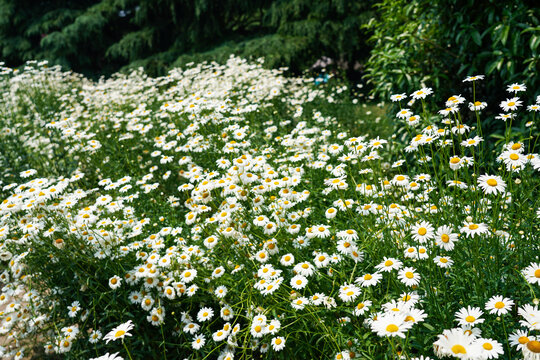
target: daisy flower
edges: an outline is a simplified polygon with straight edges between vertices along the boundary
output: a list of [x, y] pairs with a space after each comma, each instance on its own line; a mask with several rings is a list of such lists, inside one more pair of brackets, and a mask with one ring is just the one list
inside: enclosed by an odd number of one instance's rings
[[510, 344], [510, 345], [515, 347], [519, 350], [522, 350], [526, 345], [528, 343], [534, 338], [533, 336], [529, 336], [527, 331], [523, 330], [516, 330], [514, 333], [510, 334], [508, 339]]
[[115, 341], [119, 339], [122, 339], [127, 336], [131, 336], [133, 335], [128, 332], [133, 329], [134, 326], [131, 320], [128, 320], [128, 321], [116, 327], [103, 337], [103, 340], [105, 340], [107, 344], [111, 341]]
[[370, 300], [366, 300], [362, 302], [360, 302], [356, 305], [354, 311], [353, 309], [353, 313], [356, 317], [357, 316], [363, 315], [366, 311], [368, 311], [372, 303]]
[[493, 194], [504, 193], [506, 186], [506, 184], [503, 179], [499, 176], [493, 175], [488, 175], [486, 174], [479, 177], [477, 181], [479, 187], [483, 190], [485, 194]]
[[454, 233], [453, 234], [453, 230], [450, 226], [444, 225], [437, 229], [435, 236], [435, 244], [440, 247], [447, 251], [453, 250], [455, 241], [458, 241], [458, 234]]
[[463, 308], [458, 311], [455, 315], [456, 317], [456, 321], [462, 326], [479, 324], [484, 322], [484, 319], [480, 318], [483, 314], [480, 308], [468, 306], [467, 308]]
[[200, 322], [202, 322], [211, 320], [214, 314], [214, 310], [208, 307], [204, 307], [200, 309], [197, 315], [197, 320]]
[[375, 273], [369, 274], [365, 274], [357, 278], [356, 278], [355, 282], [359, 283], [362, 287], [367, 287], [377, 285], [381, 279], [382, 279], [383, 275], [377, 272]]
[[512, 306], [514, 305], [514, 301], [508, 298], [504, 298], [503, 296], [497, 295], [490, 298], [486, 304], [485, 309], [489, 311], [490, 314], [495, 314], [498, 316], [506, 314], [510, 311]]
[[428, 88], [424, 87], [423, 88], [412, 93], [411, 95], [414, 100], [423, 99], [425, 99], [427, 96], [432, 94], [433, 92], [432, 88]]
[[523, 275], [530, 284], [536, 284], [540, 285], [540, 263], [531, 263], [528, 267], [522, 270]]
[[400, 94], [394, 94], [390, 96], [391, 101], [394, 102], [404, 100], [408, 96], [404, 93]]
[[405, 334], [413, 325], [413, 323], [405, 321], [405, 315], [399, 314], [387, 313], [379, 316], [370, 324], [372, 331], [377, 333], [378, 336], [383, 337], [393, 337], [397, 336], [402, 338], [406, 338]]
[[277, 336], [279, 337], [276, 337], [271, 340], [271, 344], [274, 351], [280, 351], [285, 347], [286, 339], [281, 336]]
[[483, 80], [485, 76], [483, 75], [476, 75], [474, 76], [469, 76], [462, 81], [465, 82], [470, 82], [479, 80]]
[[420, 243], [426, 243], [429, 239], [433, 239], [434, 235], [434, 229], [431, 224], [425, 221], [422, 221], [411, 228], [411, 234], [414, 240], [419, 242]]
[[116, 275], [109, 279], [109, 287], [114, 290], [121, 286], [122, 277], [121, 279], [120, 277]]
[[420, 276], [413, 267], [406, 267], [402, 269], [401, 269], [398, 274], [398, 278], [401, 282], [407, 286], [414, 286], [419, 284], [420, 280]]
[[399, 260], [394, 258], [390, 258], [384, 257], [383, 261], [375, 267], [379, 270], [383, 272], [389, 272], [393, 270], [400, 269], [403, 263]]
[[305, 277], [301, 275], [297, 275], [292, 278], [291, 277], [290, 283], [291, 287], [296, 290], [300, 290], [306, 287], [308, 283], [308, 279]]
[[475, 359], [480, 357], [482, 353], [482, 348], [481, 346], [474, 336], [464, 334], [460, 329], [452, 329], [450, 330], [444, 330], [442, 335], [438, 335], [438, 340], [434, 343], [435, 351], [439, 357], [446, 356], [452, 356], [459, 359]]
[[508, 92], [512, 92], [516, 93], [519, 92], [526, 91], [526, 86], [523, 84], [519, 84], [515, 83], [510, 85], [509, 85], [506, 90]]
[[522, 349], [523, 357], [524, 355], [524, 360], [539, 360], [540, 358], [540, 342], [536, 339], [529, 341]]
[[191, 344], [193, 349], [196, 350], [198, 350], [204, 346], [206, 342], [206, 339], [204, 335], [200, 334], [198, 335], [196, 335]]
[[518, 97], [513, 97], [515, 98], [508, 99], [500, 103], [500, 107], [506, 112], [510, 111], [514, 111], [518, 109], [518, 107], [522, 105], [522, 101], [520, 101]]
[[396, 115], [397, 118], [401, 119], [405, 119], [409, 118], [413, 114], [410, 110], [405, 108], [405, 109], [400, 110]]
[[469, 103], [469, 109], [472, 111], [480, 111], [486, 108], [488, 103], [484, 102], [477, 101], [473, 103]]
[[536, 112], [540, 111], [540, 105], [536, 104], [531, 105], [527, 106], [527, 110], [529, 111], [533, 111]]
[[453, 261], [450, 257], [446, 256], [436, 256], [434, 259], [435, 264], [440, 267], [443, 268], [448, 268], [452, 267], [453, 263]]
[[465, 220], [464, 225], [461, 229], [461, 232], [465, 234], [468, 237], [475, 237], [476, 235], [480, 235], [485, 234], [489, 231], [487, 225], [486, 225], [482, 223], [477, 223], [466, 221]]

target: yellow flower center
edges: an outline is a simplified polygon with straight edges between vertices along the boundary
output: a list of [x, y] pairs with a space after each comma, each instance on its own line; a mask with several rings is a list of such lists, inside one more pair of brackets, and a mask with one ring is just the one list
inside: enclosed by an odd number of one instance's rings
[[492, 344], [490, 343], [485, 343], [482, 345], [485, 350], [492, 350], [493, 348]]
[[419, 230], [418, 228], [418, 234], [422, 236], [423, 236], [427, 233], [427, 229], [423, 227], [422, 226]]
[[411, 272], [406, 272], [405, 275], [408, 279], [410, 279], [414, 278], [414, 274]]
[[508, 106], [510, 106], [510, 107], [515, 105], [515, 102], [510, 102], [509, 101]]
[[387, 267], [394, 265], [392, 264], [394, 263], [390, 260], [388, 260], [383, 264]]
[[538, 270], [535, 270], [534, 276], [537, 278], [540, 278], [540, 269], [536, 269]]
[[516, 143], [512, 145], [511, 148], [513, 150], [517, 150], [521, 148], [521, 144], [520, 143]]
[[364, 280], [371, 280], [372, 279], [372, 275], [368, 274], [367, 273], [364, 277]]
[[521, 336], [518, 340], [519, 343], [522, 344], [527, 344], [529, 342], [529, 338], [525, 336]]
[[466, 321], [470, 323], [474, 322], [477, 319], [473, 316], [470, 315], [466, 317], [465, 320]]
[[450, 239], [448, 235], [447, 234], [443, 234], [441, 237], [441, 239], [444, 243], [448, 243]]
[[488, 185], [491, 186], [497, 186], [498, 183], [497, 182], [495, 179], [488, 179], [487, 182]]
[[398, 326], [395, 325], [395, 324], [391, 324], [386, 327], [386, 331], [392, 333], [397, 332], [399, 330]]
[[114, 335], [115, 338], [118, 338], [122, 336], [126, 333], [124, 330], [118, 330]]
[[282, 342], [283, 341], [279, 338], [278, 337], [275, 341], [276, 346], [277, 345], [280, 345]]
[[532, 340], [534, 341], [529, 341], [527, 344], [527, 348], [532, 352], [536, 354], [540, 353], [540, 342], [536, 340]]
[[514, 161], [519, 159], [519, 155], [518, 155], [514, 153], [513, 153], [509, 156], [511, 160], [515, 160]]
[[461, 345], [457, 344], [453, 346], [452, 345], [451, 349], [454, 354], [467, 354], [466, 349]]
[[262, 329], [263, 328], [259, 325], [258, 325], [253, 329], [257, 332], [260, 332]]
[[450, 163], [455, 164], [459, 163], [460, 161], [461, 160], [457, 157], [454, 157], [450, 159]]
[[482, 103], [478, 101], [477, 101], [473, 104], [476, 106], [480, 106]]
[[404, 176], [400, 175], [396, 177], [396, 180], [401, 181], [402, 181], [406, 178]]
[[504, 306], [505, 306], [503, 302], [499, 301], [500, 302], [496, 302], [494, 306], [495, 308], [500, 309], [504, 308]]
[[480, 227], [476, 224], [470, 224], [469, 227], [470, 230], [475, 230], [479, 228]]

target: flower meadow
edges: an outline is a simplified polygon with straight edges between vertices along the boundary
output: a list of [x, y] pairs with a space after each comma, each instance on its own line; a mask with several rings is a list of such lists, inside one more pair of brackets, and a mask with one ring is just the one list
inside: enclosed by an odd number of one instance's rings
[[[540, 193], [537, 114], [540, 100], [525, 84], [509, 84], [507, 101], [486, 105], [478, 88], [482, 75], [467, 77], [462, 85], [472, 98], [449, 94], [446, 104], [434, 104], [432, 88], [391, 96], [393, 136], [377, 136], [373, 131], [381, 124], [334, 114], [329, 107], [350, 102], [349, 90], [344, 85], [314, 86], [313, 79], [285, 77], [282, 70], [265, 70], [262, 65], [231, 57], [226, 64], [202, 63], [171, 71], [166, 77], [152, 78], [139, 71], [96, 81], [33, 61], [21, 69], [1, 68], [0, 145], [0, 278], [2, 282], [0, 324], [3, 358], [21, 359], [40, 350], [43, 358], [91, 359], [432, 359], [540, 359]], [[494, 138], [482, 126], [487, 109], [500, 113], [496, 119], [507, 127], [503, 135]]]

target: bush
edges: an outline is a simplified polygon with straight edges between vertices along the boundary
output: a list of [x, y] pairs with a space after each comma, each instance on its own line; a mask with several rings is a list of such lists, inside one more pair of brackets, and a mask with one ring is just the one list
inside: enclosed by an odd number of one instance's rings
[[440, 89], [440, 94], [457, 93], [461, 91], [461, 78], [470, 75], [481, 74], [486, 75], [488, 80], [482, 85], [486, 100], [501, 101], [504, 94], [504, 85], [513, 82], [525, 81], [531, 89], [539, 89], [540, 77], [537, 70], [540, 66], [538, 53], [540, 42], [540, 12], [534, 1], [479, 2], [464, 0], [446, 0], [428, 1], [424, 0], [402, 1], [385, 0], [376, 4], [378, 16], [369, 26], [373, 48], [367, 67], [367, 78], [377, 94], [386, 98], [396, 87], [409, 92], [425, 85]]

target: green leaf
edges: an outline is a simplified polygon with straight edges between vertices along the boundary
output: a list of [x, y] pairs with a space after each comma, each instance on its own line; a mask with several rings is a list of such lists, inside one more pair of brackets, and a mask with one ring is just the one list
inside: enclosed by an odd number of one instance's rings
[[471, 35], [474, 42], [479, 46], [481, 46], [482, 42], [480, 33], [479, 32], [475, 30]]

